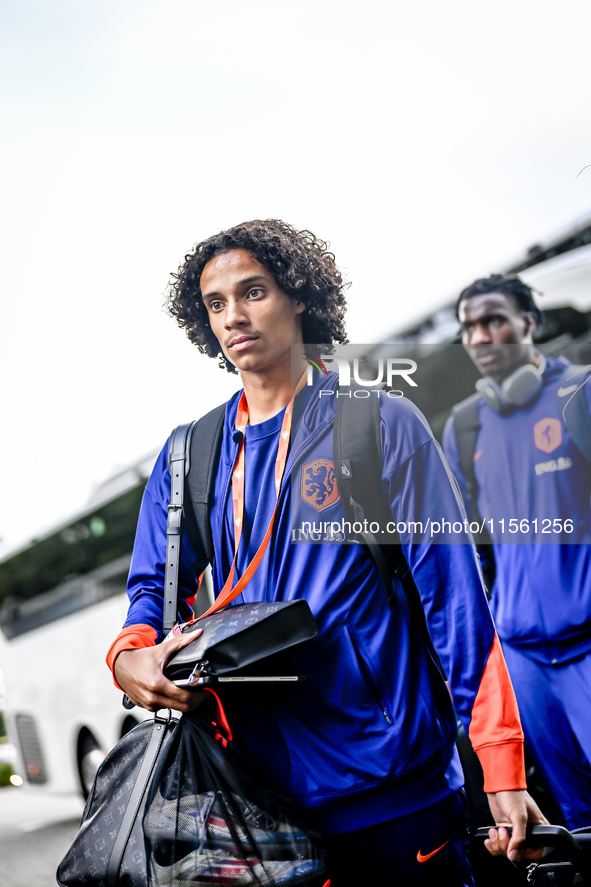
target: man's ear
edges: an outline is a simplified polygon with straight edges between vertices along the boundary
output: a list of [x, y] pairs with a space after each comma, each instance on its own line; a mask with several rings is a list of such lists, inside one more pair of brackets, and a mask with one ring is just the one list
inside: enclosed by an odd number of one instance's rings
[[537, 324], [534, 315], [530, 312], [526, 312], [523, 314], [524, 324], [524, 335], [532, 336]]
[[296, 314], [300, 314], [305, 311], [307, 307], [305, 303], [297, 299], [295, 299], [295, 304]]

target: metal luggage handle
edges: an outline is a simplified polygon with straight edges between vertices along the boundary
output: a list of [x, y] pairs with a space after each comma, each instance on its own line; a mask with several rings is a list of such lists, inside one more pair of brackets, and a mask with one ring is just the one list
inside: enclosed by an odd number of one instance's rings
[[[555, 849], [559, 857], [556, 861], [544, 858], [541, 862], [528, 865], [528, 882], [534, 883], [536, 871], [540, 874], [548, 870], [553, 871], [558, 867], [572, 865], [574, 871], [579, 873], [584, 879], [582, 884], [591, 884], [591, 828], [578, 829], [572, 832], [561, 826], [551, 825], [528, 825], [526, 831], [526, 846], [533, 849], [545, 847]], [[493, 824], [492, 826], [478, 828], [472, 838], [484, 840], [488, 837], [489, 828], [499, 828]], [[512, 834], [512, 827], [504, 826], [508, 832]]]
[[[543, 847], [562, 848], [565, 852], [569, 852], [579, 858], [583, 853], [580, 842], [565, 827], [554, 825], [528, 825], [526, 831], [526, 846], [533, 849]], [[487, 827], [480, 827], [473, 836], [478, 839], [488, 839], [489, 828], [499, 828], [494, 824]], [[512, 835], [512, 826], [500, 826], [506, 829]], [[591, 832], [588, 838], [591, 842]]]

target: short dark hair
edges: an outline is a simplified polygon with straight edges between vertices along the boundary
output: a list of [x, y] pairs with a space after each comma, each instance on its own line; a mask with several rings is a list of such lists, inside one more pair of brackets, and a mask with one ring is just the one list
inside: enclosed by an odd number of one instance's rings
[[220, 344], [209, 326], [207, 310], [202, 300], [200, 281], [204, 266], [216, 256], [237, 249], [246, 250], [272, 273], [279, 287], [289, 296], [305, 303], [306, 309], [301, 316], [304, 343], [329, 345], [335, 342], [347, 343], [343, 319], [346, 308], [344, 294], [345, 284], [327, 242], [321, 240], [308, 230], [299, 231], [283, 221], [271, 219], [249, 221], [219, 233], [195, 245], [171, 280], [168, 289], [166, 306], [170, 315], [176, 317], [178, 325], [186, 330], [187, 337], [204, 353], [220, 360], [220, 366], [236, 373], [235, 367], [224, 358]]
[[461, 292], [456, 304], [456, 316], [459, 320], [459, 307], [461, 302], [473, 297], [493, 293], [499, 293], [511, 299], [522, 312], [532, 313], [537, 326], [541, 325], [543, 318], [542, 313], [534, 301], [532, 289], [516, 275], [493, 274], [487, 278], [478, 279]]

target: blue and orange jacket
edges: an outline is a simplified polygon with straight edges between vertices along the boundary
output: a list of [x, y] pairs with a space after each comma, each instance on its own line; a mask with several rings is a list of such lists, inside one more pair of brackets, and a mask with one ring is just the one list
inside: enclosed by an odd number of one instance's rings
[[[295, 427], [271, 543], [262, 564], [238, 601], [307, 599], [318, 625], [319, 637], [290, 651], [290, 669], [310, 676], [307, 683], [234, 691], [226, 700], [231, 724], [270, 776], [292, 795], [327, 834], [348, 831], [391, 819], [431, 806], [462, 786], [462, 773], [455, 752], [456, 718], [448, 691], [427, 650], [422, 630], [403, 601], [392, 610], [374, 564], [359, 545], [339, 543], [326, 525], [346, 519], [334, 480], [333, 433], [336, 381], [331, 375], [296, 397]], [[463, 529], [465, 517], [460, 497], [425, 419], [409, 401], [381, 396], [381, 436], [384, 459], [382, 481], [425, 612], [429, 632], [453, 692], [455, 705], [483, 765], [486, 791], [525, 788], [522, 733], [516, 703], [488, 607], [473, 546]], [[161, 639], [166, 516], [171, 488], [164, 448], [148, 482], [139, 519], [128, 588], [130, 607], [125, 626], [107, 654], [111, 669], [120, 650], [151, 645]], [[261, 542], [274, 506], [273, 473], [281, 415], [246, 430], [245, 519], [237, 572], [239, 576]], [[221, 589], [234, 555], [230, 485], [238, 445], [232, 437], [239, 394], [228, 402], [219, 468], [210, 518], [215, 548], [213, 575], [216, 595]], [[429, 519], [456, 522], [455, 544], [434, 544], [428, 531], [410, 523]], [[190, 603], [197, 591], [191, 552], [186, 536], [179, 580], [183, 598]]]

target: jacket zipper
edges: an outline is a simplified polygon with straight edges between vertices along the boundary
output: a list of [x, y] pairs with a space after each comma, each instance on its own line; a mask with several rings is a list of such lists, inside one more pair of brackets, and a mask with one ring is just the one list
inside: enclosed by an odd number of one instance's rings
[[389, 712], [383, 701], [379, 686], [369, 662], [368, 658], [364, 655], [361, 647], [350, 630], [346, 627], [345, 629], [350, 641], [358, 666], [362, 679], [374, 697], [380, 711], [388, 726], [391, 726], [393, 722]]

